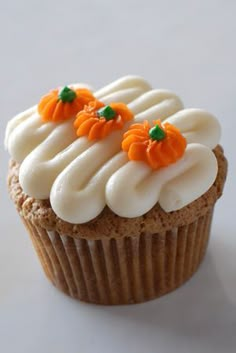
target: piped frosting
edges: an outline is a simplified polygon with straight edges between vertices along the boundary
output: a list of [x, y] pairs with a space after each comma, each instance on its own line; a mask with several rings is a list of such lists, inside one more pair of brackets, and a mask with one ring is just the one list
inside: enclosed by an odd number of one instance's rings
[[[101, 102], [102, 106], [96, 110], [96, 122], [101, 118], [110, 123], [117, 114], [112, 116], [113, 104], [120, 101], [130, 113], [130, 119], [125, 119], [122, 126], [118, 129], [111, 129], [108, 134], [103, 135], [98, 128], [94, 138], [88, 138], [91, 129], [86, 133], [77, 132], [81, 125], [76, 123], [86, 106], [93, 103], [87, 102], [77, 113], [77, 119], [74, 115], [63, 119], [52, 119], [48, 122], [43, 122], [35, 106], [14, 118], [9, 122], [6, 133], [6, 145], [13, 159], [20, 163], [19, 177], [21, 186], [26, 194], [39, 199], [50, 199], [52, 207], [56, 214], [64, 220], [75, 224], [88, 222], [100, 214], [106, 205], [119, 216], [128, 217], [137, 217], [147, 212], [158, 202], [166, 212], [174, 211], [183, 207], [197, 198], [207, 191], [214, 181], [217, 174], [217, 164], [214, 154], [211, 150], [218, 144], [220, 136], [220, 127], [218, 121], [210, 114], [202, 110], [194, 109], [184, 109], [181, 100], [174, 94], [166, 90], [153, 90], [144, 79], [137, 77], [127, 76], [112, 83], [96, 92], [91, 93], [91, 97]], [[155, 168], [146, 161], [129, 159], [129, 149], [122, 150], [122, 145], [132, 124], [144, 124], [144, 119], [149, 126], [153, 126], [153, 120], [158, 120], [158, 125], [166, 134], [164, 127], [175, 125], [175, 129], [185, 142], [182, 146], [182, 152], [177, 158], [167, 165]], [[160, 131], [152, 132], [148, 131], [148, 140], [160, 135]], [[106, 112], [98, 110], [105, 107], [111, 107]], [[73, 85], [75, 91], [77, 86]]]

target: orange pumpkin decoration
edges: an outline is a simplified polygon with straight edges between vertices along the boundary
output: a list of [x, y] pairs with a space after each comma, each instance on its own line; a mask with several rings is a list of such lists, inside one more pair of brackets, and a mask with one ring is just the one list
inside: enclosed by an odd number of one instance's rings
[[97, 100], [89, 103], [84, 109], [77, 114], [77, 117], [74, 123], [74, 126], [76, 130], [77, 136], [86, 136], [90, 140], [97, 140], [102, 139], [109, 135], [112, 132], [116, 130], [122, 129], [125, 123], [133, 118], [133, 114], [124, 103], [111, 103], [109, 106]]
[[146, 163], [154, 170], [167, 166], [175, 162], [183, 156], [187, 144], [186, 140], [176, 127], [167, 122], [163, 124], [158, 120], [153, 122], [155, 126], [151, 127], [148, 121], [131, 125], [129, 129], [124, 135], [122, 146], [123, 151], [127, 152], [130, 160], [138, 161], [142, 161]]
[[92, 93], [88, 89], [82, 88], [75, 89], [65, 86], [62, 90], [56, 89], [51, 91], [46, 95], [42, 97], [38, 105], [38, 111], [41, 117], [44, 122], [50, 121], [57, 122], [69, 119], [76, 116], [77, 113], [84, 108], [84, 105], [88, 104], [90, 101], [95, 99]]

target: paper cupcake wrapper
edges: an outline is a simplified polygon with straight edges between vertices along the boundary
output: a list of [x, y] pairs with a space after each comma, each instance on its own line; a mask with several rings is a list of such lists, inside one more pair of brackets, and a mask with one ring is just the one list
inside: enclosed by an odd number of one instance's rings
[[72, 297], [88, 302], [107, 305], [137, 303], [149, 300], [163, 295], [177, 288], [193, 275], [201, 262], [207, 248], [213, 211], [213, 209], [192, 223], [178, 228], [174, 228], [165, 232], [154, 234], [143, 234], [133, 237], [126, 237], [118, 239], [106, 239], [96, 240], [76, 239], [67, 235], [61, 235], [55, 231], [48, 231], [38, 226], [34, 226], [29, 220], [23, 219], [24, 224], [28, 230], [34, 246], [46, 275], [55, 286]]

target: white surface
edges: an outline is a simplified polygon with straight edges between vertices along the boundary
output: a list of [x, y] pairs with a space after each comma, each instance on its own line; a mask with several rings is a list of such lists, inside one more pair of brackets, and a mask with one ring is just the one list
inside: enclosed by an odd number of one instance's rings
[[144, 75], [156, 87], [169, 88], [181, 96], [186, 106], [208, 109], [221, 120], [223, 131], [222, 143], [230, 163], [230, 169], [224, 196], [217, 206], [211, 240], [206, 258], [198, 273], [184, 287], [165, 297], [142, 305], [122, 307], [100, 307], [79, 303], [63, 295], [50, 285], [44, 277], [27, 236], [6, 193], [5, 178], [8, 157], [1, 148], [1, 198], [0, 295], [0, 352], [9, 353], [38, 352], [51, 353], [118, 353], [122, 352], [137, 353], [232, 353], [236, 351], [236, 227], [234, 198], [236, 193], [235, 180], [235, 163], [236, 53], [235, 41], [236, 25], [235, 19], [236, 5], [234, 0], [137, 1], [133, 0], [105, 1], [23, 1], [0, 2], [1, 68], [1, 143], [7, 120], [16, 113], [36, 103], [41, 94], [55, 86], [69, 82], [86, 81], [98, 87], [122, 75], [129, 73]]

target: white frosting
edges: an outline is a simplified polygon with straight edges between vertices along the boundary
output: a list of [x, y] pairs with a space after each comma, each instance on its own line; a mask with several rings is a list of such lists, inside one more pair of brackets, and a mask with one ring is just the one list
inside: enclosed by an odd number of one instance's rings
[[180, 209], [194, 200], [208, 190], [209, 186], [214, 182], [217, 171], [217, 161], [215, 156], [209, 148], [199, 144], [189, 144], [183, 157], [178, 161], [167, 168], [163, 168], [158, 171], [153, 171], [146, 163], [129, 161], [112, 175], [106, 186], [106, 200], [108, 205], [112, 211], [120, 216], [129, 217], [131, 218], [143, 215], [151, 209], [158, 201], [163, 209], [168, 212]]
[[[167, 212], [181, 208], [203, 194], [213, 183], [217, 173], [217, 165], [214, 154], [210, 149], [217, 145], [220, 135], [220, 126], [216, 119], [205, 111], [194, 109], [184, 109], [179, 98], [171, 92], [164, 90], [152, 90], [146, 81], [139, 77], [127, 76], [114, 82], [94, 93], [97, 98], [108, 104], [114, 101], [121, 101], [127, 104], [135, 115], [134, 121], [126, 123], [123, 130], [114, 132], [105, 139], [97, 142], [89, 142], [86, 137], [78, 138], [73, 127], [73, 119], [59, 124], [51, 123], [43, 123], [37, 112], [37, 107], [31, 108], [10, 121], [7, 128], [5, 143], [13, 159], [21, 163], [19, 177], [21, 185], [25, 193], [35, 198], [42, 199], [50, 198], [52, 208], [59, 217], [72, 223], [83, 223], [89, 221], [101, 213], [106, 204], [118, 215], [126, 217], [134, 217], [144, 214], [149, 210], [159, 201], [161, 205]], [[127, 154], [121, 151], [121, 143], [123, 134], [133, 122], [141, 122], [145, 119], [151, 122], [157, 119], [168, 121], [178, 127], [186, 138], [189, 144], [182, 159], [172, 165], [155, 172], [142, 162], [128, 162]]]
[[212, 115], [204, 110], [198, 109], [189, 109], [185, 110], [182, 110], [165, 120], [174, 125], [180, 130], [187, 140], [188, 143], [199, 143], [209, 147], [212, 150], [218, 143], [220, 139], [221, 132], [221, 128], [219, 123], [217, 119]]

